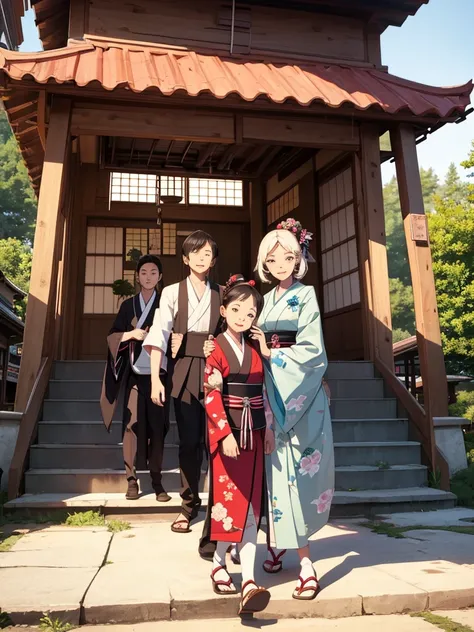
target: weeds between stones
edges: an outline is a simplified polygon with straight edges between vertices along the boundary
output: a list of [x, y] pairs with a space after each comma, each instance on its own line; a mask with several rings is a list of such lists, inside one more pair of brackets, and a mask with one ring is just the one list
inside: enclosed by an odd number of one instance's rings
[[96, 511], [91, 510], [86, 512], [78, 512], [71, 514], [69, 514], [64, 524], [67, 526], [76, 527], [96, 526], [107, 527], [109, 532], [116, 533], [130, 529], [131, 527], [130, 523], [119, 520], [106, 520], [105, 516]]
[[423, 618], [427, 622], [447, 632], [473, 632], [471, 627], [463, 625], [447, 617], [443, 617], [429, 612], [420, 612], [418, 613], [411, 613], [410, 616], [412, 617]]
[[368, 522], [360, 523], [360, 525], [370, 529], [374, 533], [398, 539], [402, 539], [407, 536], [403, 535], [410, 531], [419, 530], [445, 531], [469, 535], [474, 535], [474, 526], [430, 526], [416, 525], [412, 526], [398, 527], [390, 523], [371, 521]]
[[58, 619], [53, 619], [45, 612], [40, 620], [39, 630], [42, 632], [67, 632], [77, 627], [69, 623], [65, 623]]

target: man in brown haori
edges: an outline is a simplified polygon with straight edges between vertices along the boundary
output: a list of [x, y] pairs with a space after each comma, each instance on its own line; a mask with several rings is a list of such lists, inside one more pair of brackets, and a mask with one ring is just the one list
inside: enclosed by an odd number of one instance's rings
[[[205, 413], [203, 405], [204, 349], [209, 336], [216, 336], [220, 316], [221, 292], [220, 286], [209, 281], [207, 277], [218, 256], [218, 248], [212, 237], [204, 231], [198, 230], [189, 235], [183, 243], [182, 252], [183, 260], [190, 270], [189, 276], [179, 283], [166, 287], [162, 293], [159, 310], [156, 314], [152, 328], [144, 346], [151, 355], [152, 381], [152, 400], [162, 406], [165, 402], [165, 384], [158, 376], [158, 369], [166, 352], [171, 336], [171, 389], [179, 436], [179, 463], [181, 475], [181, 512], [171, 526], [173, 532], [186, 533], [190, 531], [189, 524], [197, 515], [200, 506], [199, 487], [205, 440]], [[204, 557], [213, 556], [214, 545], [208, 541], [209, 526], [206, 521], [200, 545], [200, 554]]]

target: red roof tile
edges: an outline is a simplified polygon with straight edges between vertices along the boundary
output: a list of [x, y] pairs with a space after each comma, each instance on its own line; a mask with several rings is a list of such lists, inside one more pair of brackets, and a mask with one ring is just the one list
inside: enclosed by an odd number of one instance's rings
[[98, 82], [106, 91], [124, 86], [137, 93], [156, 88], [164, 95], [171, 95], [181, 90], [192, 96], [207, 92], [220, 99], [235, 93], [248, 102], [263, 96], [276, 103], [292, 99], [305, 107], [316, 101], [335, 108], [347, 102], [361, 110], [376, 106], [389, 114], [407, 110], [416, 115], [433, 114], [442, 117], [464, 110], [470, 101], [472, 82], [454, 88], [437, 88], [408, 81], [378, 70], [333, 64], [311, 63], [286, 64], [237, 59], [166, 48], [128, 45], [95, 41], [72, 44], [65, 48], [41, 53], [20, 53], [0, 50], [0, 69], [15, 81], [31, 77], [37, 82], [75, 83], [78, 87]]

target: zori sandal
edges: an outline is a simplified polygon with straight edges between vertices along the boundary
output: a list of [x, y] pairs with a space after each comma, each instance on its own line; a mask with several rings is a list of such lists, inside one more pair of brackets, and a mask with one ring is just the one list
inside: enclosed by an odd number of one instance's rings
[[[320, 586], [317, 578], [315, 575], [307, 578], [303, 580], [303, 579], [300, 575], [299, 579], [300, 585], [296, 587], [293, 593], [293, 598], [299, 600], [312, 600], [316, 597], [320, 590]], [[309, 586], [305, 585], [312, 580], [316, 585]], [[311, 593], [307, 595], [303, 595], [304, 591], [305, 592]]]
[[263, 563], [263, 567], [264, 571], [270, 574], [274, 574], [280, 572], [283, 567], [281, 559], [286, 552], [286, 549], [282, 550], [277, 556], [271, 547], [268, 547], [268, 551], [272, 557], [272, 560], [267, 560]]
[[[238, 614], [240, 615], [251, 614], [263, 611], [267, 606], [270, 600], [270, 593], [267, 589], [258, 586], [253, 580], [248, 580], [242, 587], [241, 591], [242, 595]], [[256, 587], [250, 590], [244, 595], [245, 588], [252, 584]]]
[[[230, 588], [233, 583], [231, 578], [227, 571], [226, 566], [218, 566], [212, 571], [211, 576], [212, 585], [214, 593], [221, 595], [232, 595], [238, 592], [236, 588], [229, 590], [222, 590], [219, 586], [225, 586]], [[216, 573], [221, 570], [225, 570], [229, 578], [228, 580], [215, 580], [214, 577]]]
[[[189, 526], [191, 521], [187, 518], [178, 519], [179, 515], [178, 518], [173, 522], [171, 526], [171, 530], [175, 533], [187, 533], [191, 532], [191, 530]], [[186, 528], [181, 528], [177, 525], [186, 525]]]

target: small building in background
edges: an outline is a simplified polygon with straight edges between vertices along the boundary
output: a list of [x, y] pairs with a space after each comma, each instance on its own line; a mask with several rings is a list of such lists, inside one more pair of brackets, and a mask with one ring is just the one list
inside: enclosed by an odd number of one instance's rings
[[27, 295], [0, 271], [0, 410], [13, 409], [19, 372], [24, 327], [24, 323], [14, 312], [15, 301], [23, 298]]

